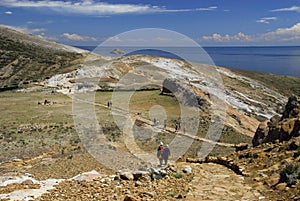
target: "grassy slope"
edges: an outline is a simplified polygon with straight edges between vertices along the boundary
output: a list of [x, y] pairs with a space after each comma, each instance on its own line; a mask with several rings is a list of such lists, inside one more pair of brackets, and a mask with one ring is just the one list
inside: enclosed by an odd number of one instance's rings
[[250, 78], [258, 81], [272, 89], [284, 95], [289, 97], [292, 94], [296, 94], [294, 95], [300, 96], [300, 78], [296, 77], [288, 76], [281, 76], [269, 73], [260, 72], [256, 71], [243, 70], [237, 69], [229, 69], [234, 72]]
[[17, 86], [25, 82], [32, 81], [40, 81], [48, 77], [52, 76], [56, 74], [66, 72], [72, 70], [77, 67], [73, 65], [79, 62], [75, 62], [83, 56], [80, 54], [74, 53], [52, 49], [45, 46], [40, 46], [23, 42], [15, 38], [12, 38], [4, 34], [0, 34], [0, 88], [8, 87]]
[[[7, 91], [0, 93], [1, 116], [0, 119], [0, 150], [5, 151], [0, 157], [0, 162], [8, 159], [14, 156], [19, 158], [26, 157], [32, 157], [48, 150], [53, 150], [59, 152], [63, 151], [64, 147], [68, 147], [71, 149], [81, 146], [79, 137], [75, 129], [72, 114], [72, 99], [67, 96], [60, 94], [52, 94], [46, 91], [26, 93], [22, 92]], [[162, 105], [167, 115], [168, 121], [168, 127], [175, 128], [174, 120], [180, 118], [180, 108], [175, 98], [168, 96], [159, 96], [160, 90], [146, 91], [135, 92], [130, 101], [130, 112], [136, 114], [138, 111], [145, 119], [150, 119], [149, 111], [158, 105]], [[115, 123], [110, 110], [103, 106], [95, 105], [95, 111], [99, 122], [105, 134], [110, 141], [122, 142], [122, 133]], [[138, 143], [146, 150], [154, 150], [161, 139], [168, 144], [175, 136], [163, 133], [158, 133], [155, 138], [142, 140]], [[248, 139], [243, 138], [228, 128], [224, 128], [220, 141], [236, 143], [248, 141]], [[111, 98], [112, 92], [96, 92], [95, 103], [105, 105]], [[201, 123], [198, 132], [198, 136], [205, 137], [208, 127], [206, 123]], [[194, 155], [201, 145], [201, 142], [194, 142], [188, 154]], [[51, 105], [38, 105], [38, 102], [44, 102], [45, 99], [51, 101]], [[143, 132], [149, 132], [150, 137], [154, 132], [146, 128]], [[210, 117], [201, 117], [200, 121], [205, 122]], [[138, 126], [136, 135], [140, 135]]]

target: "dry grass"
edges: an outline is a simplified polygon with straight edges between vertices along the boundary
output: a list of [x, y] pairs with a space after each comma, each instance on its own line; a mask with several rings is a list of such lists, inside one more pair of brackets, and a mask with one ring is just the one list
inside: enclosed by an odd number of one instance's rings
[[[29, 93], [9, 91], [0, 93], [1, 116], [0, 117], [0, 147], [2, 151], [0, 161], [10, 160], [12, 157], [23, 158], [33, 157], [48, 151], [56, 151], [64, 156], [68, 151], [82, 147], [80, 139], [75, 129], [72, 113], [72, 99], [66, 95], [58, 94], [53, 94], [49, 91], [33, 92]], [[180, 105], [174, 97], [166, 96], [161, 96], [159, 90], [151, 91], [139, 91], [134, 93], [130, 99], [129, 111], [131, 115], [140, 116], [145, 119], [152, 120], [153, 116], [151, 112], [154, 107], [162, 126], [163, 117], [166, 117], [168, 121], [168, 127], [174, 128], [174, 121], [180, 117]], [[123, 142], [122, 135], [122, 130], [116, 124], [113, 116], [111, 112], [106, 106], [108, 101], [112, 100], [112, 92], [97, 92], [95, 98], [95, 112], [106, 137], [113, 142]], [[151, 126], [137, 125], [134, 127], [138, 145], [149, 151], [155, 148], [160, 141], [169, 142], [176, 136], [164, 133], [153, 133]], [[250, 141], [229, 129], [225, 129], [221, 137], [221, 141], [237, 143], [241, 141]], [[209, 117], [201, 117], [202, 122], [198, 131], [198, 136], [205, 137], [208, 127], [206, 120]], [[195, 142], [188, 153], [190, 155], [194, 155], [201, 146], [201, 142]], [[125, 95], [119, 94], [120, 96], [118, 100], [122, 102]], [[44, 105], [44, 100], [50, 100], [50, 105]], [[120, 148], [126, 148], [122, 144]], [[223, 152], [219, 150], [218, 153]]]

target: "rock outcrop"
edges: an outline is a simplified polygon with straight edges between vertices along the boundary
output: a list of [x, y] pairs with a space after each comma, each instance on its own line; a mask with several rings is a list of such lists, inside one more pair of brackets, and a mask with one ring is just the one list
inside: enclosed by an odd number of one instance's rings
[[254, 137], [252, 141], [252, 143], [254, 147], [264, 143], [272, 142], [273, 143], [278, 140], [280, 142], [289, 140], [293, 137], [296, 137], [300, 135], [300, 102], [297, 98], [297, 97], [293, 95], [289, 98], [284, 111], [281, 118], [277, 116], [272, 117], [271, 119], [264, 122], [259, 125], [257, 129]]
[[117, 48], [113, 50], [109, 53], [117, 55], [125, 54], [125, 52]]
[[208, 101], [200, 96], [199, 96], [193, 91], [192, 87], [187, 84], [184, 83], [174, 79], [165, 79], [163, 83], [162, 94], [173, 95], [180, 99], [181, 102], [185, 105], [190, 106], [203, 108], [207, 108], [209, 105]]

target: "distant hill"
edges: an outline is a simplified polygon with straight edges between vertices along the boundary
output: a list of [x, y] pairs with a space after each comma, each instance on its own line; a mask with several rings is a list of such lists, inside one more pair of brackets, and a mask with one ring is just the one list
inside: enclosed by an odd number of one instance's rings
[[76, 66], [84, 56], [85, 51], [76, 48], [70, 47], [56, 43], [47, 41], [41, 38], [31, 35], [22, 33], [16, 30], [4, 26], [0, 26], [0, 89], [2, 90], [19, 87], [30, 82], [40, 81], [59, 73], [67, 72], [76, 68]]

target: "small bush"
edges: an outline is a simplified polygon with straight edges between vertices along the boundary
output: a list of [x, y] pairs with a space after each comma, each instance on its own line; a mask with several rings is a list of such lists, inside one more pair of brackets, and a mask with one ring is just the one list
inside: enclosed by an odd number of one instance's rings
[[295, 163], [297, 164], [290, 164], [285, 167], [280, 173], [280, 180], [281, 184], [283, 182], [287, 183], [288, 186], [295, 185], [297, 181], [297, 179], [300, 179], [300, 163]]
[[176, 172], [173, 176], [178, 179], [183, 177], [183, 174], [179, 172]]

